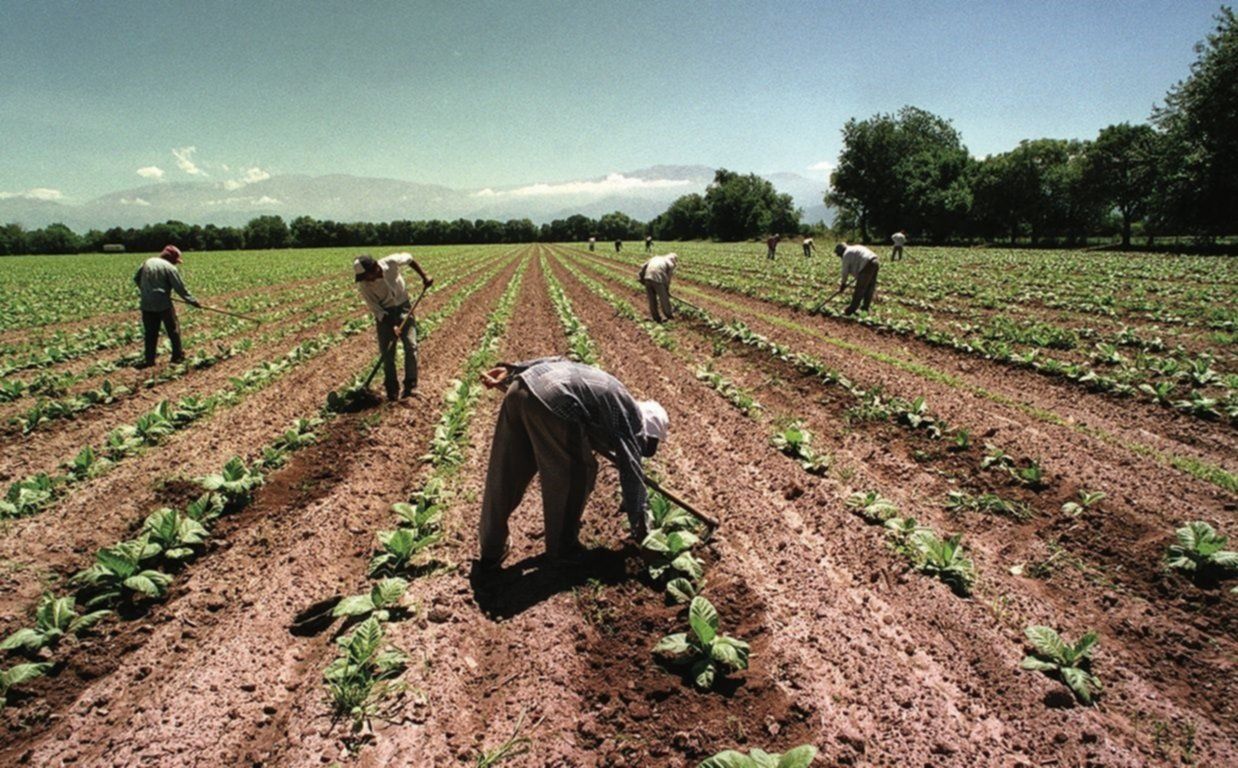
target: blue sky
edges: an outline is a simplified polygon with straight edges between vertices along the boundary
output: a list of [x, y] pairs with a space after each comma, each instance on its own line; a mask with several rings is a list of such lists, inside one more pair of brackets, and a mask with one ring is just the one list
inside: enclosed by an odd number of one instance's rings
[[520, 2], [51, 2], [0, 1], [0, 195], [34, 190], [72, 202], [154, 181], [208, 180], [236, 185], [272, 174], [348, 173], [469, 187], [587, 178], [661, 163], [724, 166], [743, 171], [824, 174], [809, 168], [836, 159], [844, 120], [915, 104], [952, 119], [975, 155], [1001, 151], [1028, 137], [1088, 138], [1107, 123], [1144, 120], [1171, 84], [1187, 75], [1195, 44], [1210, 30], [1217, 2], [968, 2]]

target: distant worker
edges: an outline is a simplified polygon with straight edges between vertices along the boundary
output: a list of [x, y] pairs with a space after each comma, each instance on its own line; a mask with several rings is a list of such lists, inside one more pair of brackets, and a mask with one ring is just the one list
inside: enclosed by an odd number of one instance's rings
[[653, 239], [651, 235], [647, 235], [645, 238], [645, 252], [649, 254], [652, 250], [653, 244]]
[[901, 260], [903, 256], [904, 247], [906, 240], [906, 236], [905, 231], [899, 230], [894, 233], [891, 238], [893, 244], [893, 248], [891, 260], [894, 261]]
[[[432, 286], [433, 282], [409, 253], [395, 253], [377, 261], [366, 253], [355, 259], [353, 263], [357, 288], [375, 317], [378, 346], [383, 364], [385, 389], [388, 400], [402, 399], [411, 395], [418, 385], [418, 366], [415, 322], [408, 318], [411, 303], [401, 268], [411, 266], [421, 278], [424, 288]], [[400, 389], [395, 366], [395, 343], [397, 331], [404, 355], [404, 386]]]
[[616, 253], [620, 252], [622, 248], [622, 240], [617, 238], [614, 242], [614, 248]]
[[182, 259], [182, 252], [175, 245], [167, 245], [158, 256], [147, 259], [134, 275], [134, 283], [140, 288], [140, 301], [144, 338], [144, 359], [135, 368], [149, 368], [155, 364], [160, 325], [164, 328], [171, 345], [171, 364], [178, 364], [185, 361], [177, 314], [171, 298], [172, 291], [179, 295], [192, 306], [199, 307], [200, 303], [186, 289], [176, 266]]
[[802, 242], [803, 254], [806, 257], [811, 257], [816, 249], [812, 237], [805, 237]]
[[595, 251], [596, 237], [588, 237], [588, 250], [591, 252]]
[[768, 248], [767, 259], [771, 260], [775, 259], [777, 247], [780, 241], [780, 235], [776, 233], [767, 239], [766, 243]]
[[668, 320], [673, 319], [673, 311], [669, 293], [669, 288], [677, 260], [677, 254], [670, 253], [663, 256], [655, 256], [646, 261], [639, 271], [638, 278], [646, 289], [651, 318], [658, 323], [664, 322], [662, 315]]
[[859, 308], [868, 311], [875, 293], [879, 266], [877, 254], [863, 245], [849, 245], [841, 241], [835, 248], [835, 253], [841, 258], [841, 276], [839, 292], [844, 291], [849, 277], [855, 276], [855, 286], [851, 302], [845, 311], [845, 315], [853, 315]]
[[621, 510], [627, 513], [632, 541], [641, 544], [648, 530], [647, 501], [641, 457], [651, 457], [668, 434], [669, 420], [664, 408], [653, 400], [637, 401], [614, 376], [597, 368], [561, 358], [545, 358], [495, 367], [480, 377], [485, 387], [506, 389], [492, 441], [479, 526], [480, 568], [497, 569], [506, 553], [511, 513], [518, 507], [535, 472], [540, 478], [543, 510], [543, 525], [546, 553], [552, 561], [561, 562], [583, 551], [578, 537], [584, 508], [594, 487], [597, 471], [596, 451], [617, 466], [622, 494]]

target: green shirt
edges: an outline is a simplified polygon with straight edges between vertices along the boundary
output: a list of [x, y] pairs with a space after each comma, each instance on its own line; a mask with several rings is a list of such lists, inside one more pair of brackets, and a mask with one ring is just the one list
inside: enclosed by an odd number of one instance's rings
[[135, 275], [134, 282], [140, 289], [140, 307], [142, 311], [161, 312], [171, 308], [171, 292], [174, 291], [189, 303], [196, 303], [196, 299], [186, 290], [176, 266], [161, 257], [152, 257], [145, 262]]

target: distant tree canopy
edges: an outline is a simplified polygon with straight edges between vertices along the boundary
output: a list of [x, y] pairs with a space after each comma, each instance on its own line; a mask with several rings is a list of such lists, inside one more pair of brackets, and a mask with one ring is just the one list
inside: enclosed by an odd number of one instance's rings
[[704, 196], [709, 235], [716, 240], [733, 241], [754, 238], [774, 232], [799, 232], [800, 212], [795, 208], [790, 195], [778, 193], [772, 183], [754, 174], [742, 175], [720, 168]]

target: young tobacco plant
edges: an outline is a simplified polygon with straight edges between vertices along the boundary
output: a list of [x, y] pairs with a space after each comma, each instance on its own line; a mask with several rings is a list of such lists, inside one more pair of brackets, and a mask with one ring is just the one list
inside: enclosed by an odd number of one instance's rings
[[35, 626], [17, 630], [0, 643], [0, 650], [4, 651], [21, 650], [27, 653], [34, 653], [45, 647], [55, 647], [65, 635], [75, 635], [88, 629], [110, 614], [111, 610], [102, 610], [81, 614], [77, 611], [75, 598], [71, 596], [59, 597], [48, 594], [41, 599], [35, 614]]
[[692, 582], [698, 581], [704, 575], [704, 567], [700, 560], [693, 555], [691, 548], [699, 542], [699, 538], [689, 530], [666, 531], [661, 529], [655, 529], [648, 534], [642, 544], [642, 548], [650, 555], [651, 561], [648, 566], [649, 575], [654, 579], [658, 580], [668, 576], [672, 579], [684, 578]]
[[759, 749], [754, 749], [746, 755], [738, 751], [728, 750], [718, 753], [699, 764], [698, 768], [808, 768], [817, 754], [817, 749], [810, 745], [801, 745], [781, 754], [769, 753]]
[[199, 483], [206, 491], [219, 494], [225, 501], [225, 506], [232, 508], [243, 506], [249, 502], [253, 490], [263, 483], [262, 473], [256, 469], [247, 468], [241, 458], [235, 457], [228, 461], [219, 473], [209, 475], [199, 479]]
[[429, 547], [441, 540], [443, 535], [441, 532], [420, 533], [412, 528], [399, 527], [394, 530], [380, 531], [376, 534], [379, 542], [379, 550], [372, 558], [369, 565], [369, 573], [371, 577], [404, 573], [408, 571], [412, 558]]
[[1169, 547], [1165, 555], [1167, 566], [1190, 575], [1199, 582], [1213, 581], [1238, 572], [1238, 552], [1224, 549], [1229, 537], [1219, 535], [1211, 525], [1202, 521], [1191, 521], [1175, 531], [1176, 542]]
[[964, 491], [953, 490], [948, 492], [945, 508], [952, 512], [958, 513], [970, 511], [1009, 517], [1021, 520], [1031, 518], [1031, 511], [1026, 505], [1019, 502], [1005, 499], [994, 493], [982, 493], [978, 495], [973, 495]]
[[42, 676], [54, 666], [49, 663], [24, 663], [15, 665], [5, 670], [0, 670], [0, 712], [7, 704], [7, 697], [11, 690], [16, 686]]
[[170, 508], [161, 508], [150, 514], [145, 520], [143, 530], [152, 545], [158, 547], [159, 557], [168, 561], [183, 561], [193, 557], [196, 553], [196, 548], [203, 544], [209, 536], [207, 529], [193, 517]]
[[1065, 642], [1054, 629], [1046, 626], [1031, 626], [1024, 631], [1035, 652], [1022, 660], [1021, 667], [1028, 670], [1041, 671], [1058, 678], [1070, 688], [1083, 703], [1091, 704], [1095, 696], [1102, 691], [1102, 683], [1091, 673], [1091, 654], [1098, 641], [1097, 632], [1087, 632], [1074, 646]]
[[388, 621], [392, 610], [398, 607], [408, 587], [408, 581], [398, 577], [390, 577], [381, 580], [374, 584], [369, 592], [343, 598], [332, 611], [334, 617], [345, 616], [354, 617], [367, 615], [379, 621]]
[[146, 534], [97, 551], [95, 564], [71, 578], [70, 583], [82, 585], [92, 596], [86, 602], [87, 608], [140, 597], [157, 598], [162, 597], [172, 582], [172, 577], [156, 570], [144, 568], [142, 562], [159, 554], [159, 548], [149, 541]]
[[409, 661], [407, 655], [398, 649], [384, 645], [384, 632], [378, 618], [372, 617], [357, 625], [353, 632], [338, 639], [339, 654], [324, 672], [324, 681], [336, 716], [351, 718], [353, 733], [360, 732], [371, 718], [381, 713], [384, 700], [403, 689], [403, 684], [396, 679]]
[[898, 508], [893, 502], [883, 497], [876, 491], [855, 492], [847, 498], [845, 504], [868, 523], [875, 524], [882, 524], [898, 515]]
[[785, 428], [775, 433], [771, 441], [774, 446], [783, 453], [797, 460], [803, 469], [811, 474], [819, 475], [828, 470], [830, 458], [827, 454], [818, 454], [812, 447], [812, 434], [798, 422], [793, 422]]
[[747, 670], [750, 650], [747, 642], [718, 633], [719, 617], [713, 605], [702, 596], [692, 598], [689, 608], [689, 618], [690, 632], [671, 634], [659, 641], [652, 651], [657, 655], [665, 656], [674, 663], [691, 664], [690, 674], [695, 685], [702, 690], [708, 690], [712, 688], [720, 672]]
[[1072, 517], [1078, 517], [1093, 506], [1106, 497], [1106, 493], [1088, 491], [1081, 488], [1078, 492], [1078, 500], [1065, 502], [1061, 507], [1061, 512]]

